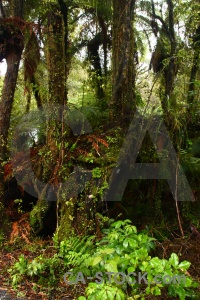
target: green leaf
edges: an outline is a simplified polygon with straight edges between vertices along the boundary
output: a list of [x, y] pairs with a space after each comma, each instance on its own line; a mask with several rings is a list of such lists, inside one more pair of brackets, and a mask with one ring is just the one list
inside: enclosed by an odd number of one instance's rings
[[32, 269], [28, 269], [27, 272], [28, 277], [29, 276], [33, 276], [33, 270]]
[[115, 252], [115, 250], [110, 248], [106, 248], [102, 250], [99, 251], [103, 254], [110, 254], [114, 252]]
[[131, 248], [136, 248], [138, 246], [138, 242], [134, 239], [130, 238], [128, 239], [129, 243], [129, 246], [130, 244]]
[[187, 261], [184, 261], [179, 264], [179, 268], [183, 270], [186, 270], [190, 267], [191, 263]]
[[125, 296], [122, 290], [121, 289], [117, 289], [116, 298], [116, 300], [124, 300], [125, 298]]
[[128, 247], [128, 239], [126, 239], [123, 241], [123, 245], [125, 249], [126, 248]]
[[112, 260], [108, 261], [105, 265], [105, 267], [106, 271], [111, 272], [117, 273], [118, 272], [117, 263], [116, 261]]
[[122, 251], [123, 253], [124, 247], [123, 249], [122, 245], [116, 245], [116, 246], [115, 250], [117, 254], [121, 255]]
[[95, 266], [96, 265], [101, 261], [102, 261], [102, 256], [97, 256], [92, 260], [91, 265], [91, 266]]
[[155, 257], [150, 260], [150, 265], [154, 268], [158, 268], [156, 267], [162, 266], [161, 261], [158, 257]]
[[179, 286], [176, 288], [176, 294], [179, 296], [180, 300], [185, 300], [186, 294], [186, 293], [183, 287]]
[[97, 295], [97, 299], [106, 300], [107, 300], [106, 290], [105, 289], [101, 289], [103, 290], [98, 291]]
[[154, 291], [153, 289], [153, 294], [157, 296], [160, 295], [161, 295], [161, 291], [158, 286], [153, 287]]
[[107, 300], [113, 300], [114, 298], [115, 293], [113, 291], [107, 290], [106, 292], [107, 296]]
[[118, 221], [114, 223], [113, 222], [112, 227], [115, 227], [117, 229], [121, 227], [124, 223], [123, 221]]
[[145, 291], [148, 296], [151, 292], [151, 288], [149, 287], [147, 287]]
[[191, 278], [187, 277], [186, 276], [186, 280], [184, 285], [186, 286], [184, 287], [191, 287], [193, 282]]
[[135, 271], [135, 267], [132, 266], [128, 268], [128, 273], [136, 272]]
[[172, 253], [170, 258], [169, 261], [174, 268], [176, 268], [177, 267], [179, 263], [179, 259], [176, 253]]

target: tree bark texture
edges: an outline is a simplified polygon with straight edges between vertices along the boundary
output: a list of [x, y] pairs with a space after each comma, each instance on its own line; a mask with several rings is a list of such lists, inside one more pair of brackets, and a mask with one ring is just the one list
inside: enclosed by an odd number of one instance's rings
[[0, 194], [2, 193], [3, 187], [3, 169], [2, 162], [4, 162], [7, 157], [7, 147], [8, 133], [10, 125], [10, 118], [13, 105], [15, 91], [17, 80], [20, 61], [24, 45], [24, 39], [21, 27], [23, 23], [22, 16], [23, 18], [24, 0], [14, 0], [10, 2], [11, 7], [11, 11], [13, 14], [13, 18], [10, 18], [9, 22], [5, 19], [1, 18], [0, 23], [1, 27], [5, 33], [5, 37], [2, 44], [1, 40], [1, 46], [4, 50], [3, 51], [3, 55], [6, 60], [7, 64], [7, 70], [4, 81], [0, 103]]
[[192, 68], [191, 70], [190, 77], [188, 92], [187, 100], [188, 106], [188, 112], [190, 116], [195, 109], [195, 107], [193, 107], [195, 103], [194, 104], [195, 98], [195, 81], [199, 70], [200, 54], [200, 25], [199, 25], [193, 38], [193, 42], [194, 52]]
[[113, 3], [114, 12], [113, 15], [113, 37], [112, 54], [113, 52], [112, 61], [113, 74], [112, 85], [112, 98], [110, 103], [111, 115], [111, 119], [116, 120], [120, 117], [126, 117], [130, 120], [135, 108], [135, 69], [134, 58], [135, 52], [134, 31], [133, 24], [135, 5], [135, 0], [114, 0]]

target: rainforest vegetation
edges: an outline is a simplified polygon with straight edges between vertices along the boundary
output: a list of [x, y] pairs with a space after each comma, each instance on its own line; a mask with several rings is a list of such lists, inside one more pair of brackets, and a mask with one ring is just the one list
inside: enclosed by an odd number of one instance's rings
[[[196, 0], [11, 0], [0, 0], [0, 232], [0, 300], [3, 292], [10, 299], [94, 299], [98, 300], [143, 299], [200, 299], [200, 261], [199, 254], [200, 226], [200, 105], [199, 97], [200, 87], [200, 3]], [[158, 275], [160, 282], [154, 280]]]

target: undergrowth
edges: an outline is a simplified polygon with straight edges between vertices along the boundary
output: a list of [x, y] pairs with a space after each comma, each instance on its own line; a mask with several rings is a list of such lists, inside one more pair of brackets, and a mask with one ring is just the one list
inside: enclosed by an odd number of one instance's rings
[[51, 258], [45, 258], [43, 254], [35, 258], [31, 262], [27, 260], [24, 255], [20, 256], [19, 260], [9, 271], [11, 274], [13, 287], [16, 287], [26, 278], [40, 284], [47, 284], [50, 286], [56, 285], [59, 280], [65, 281], [66, 284], [85, 284], [85, 295], [80, 295], [79, 300], [102, 299], [139, 299], [144, 300], [148, 295], [152, 295], [159, 300], [163, 290], [168, 292], [169, 297], [178, 297], [183, 300], [190, 296], [190, 299], [198, 299], [195, 293], [195, 289], [198, 285], [192, 279], [187, 271], [190, 265], [188, 261], [179, 262], [178, 254], [172, 253], [168, 260], [150, 256], [150, 252], [155, 246], [155, 239], [149, 236], [144, 232], [138, 233], [136, 227], [132, 225], [130, 220], [120, 221], [115, 222], [111, 221], [110, 227], [102, 230], [102, 238], [98, 239], [94, 236], [72, 236], [58, 244], [54, 238], [57, 253]]

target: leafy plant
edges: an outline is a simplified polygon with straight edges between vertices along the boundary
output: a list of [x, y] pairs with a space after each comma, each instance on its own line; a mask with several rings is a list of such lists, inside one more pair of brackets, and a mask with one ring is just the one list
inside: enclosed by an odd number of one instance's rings
[[[79, 255], [78, 256], [81, 262], [79, 265], [76, 258], [74, 268], [72, 268], [73, 274], [70, 279], [74, 279], [74, 275], [81, 271], [85, 278], [89, 276], [95, 278], [97, 273], [101, 275], [102, 283], [93, 282], [89, 284], [85, 291], [86, 298], [80, 296], [79, 300], [84, 299], [125, 299], [131, 287], [133, 299], [145, 299], [145, 295], [151, 294], [155, 296], [160, 296], [162, 289], [167, 288], [170, 296], [179, 296], [180, 300], [184, 300], [189, 292], [191, 293], [191, 289], [197, 286], [187, 275], [187, 270], [191, 264], [186, 261], [180, 263], [177, 255], [173, 253], [169, 260], [163, 259], [156, 257], [152, 258], [149, 255], [150, 250], [154, 248], [154, 239], [143, 233], [137, 233], [136, 227], [132, 225], [130, 220], [116, 222], [111, 224], [110, 228], [104, 230], [104, 236], [100, 241], [96, 242], [95, 249], [93, 248], [89, 256], [81, 250], [82, 256], [82, 262]], [[114, 275], [119, 273], [128, 274], [132, 273], [139, 274], [146, 274], [148, 280], [145, 284], [141, 282], [124, 282], [119, 286], [120, 279]], [[160, 281], [153, 280], [159, 273]], [[170, 283], [164, 280], [169, 277], [173, 279]], [[176, 278], [186, 279], [177, 283]], [[107, 272], [114, 273], [108, 279]]]
[[58, 276], [55, 274], [60, 272], [60, 265], [62, 264], [62, 260], [56, 254], [51, 258], [46, 258], [42, 255], [39, 256], [33, 259], [32, 261], [28, 262], [28, 260], [22, 254], [19, 258], [19, 261], [15, 263], [13, 267], [8, 270], [11, 274], [12, 281], [12, 285], [15, 287], [23, 280], [23, 276], [27, 276], [29, 278], [33, 278], [40, 283], [42, 282], [43, 284], [54, 285], [56, 282], [57, 284]]
[[[194, 289], [198, 286], [188, 275], [187, 270], [191, 264], [187, 261], [179, 262], [178, 254], [172, 253], [169, 259], [161, 259], [157, 257], [150, 257], [149, 252], [155, 247], [154, 238], [150, 237], [144, 232], [138, 233], [136, 227], [132, 225], [130, 220], [120, 221], [114, 222], [110, 220], [111, 223], [109, 228], [102, 230], [103, 236], [99, 241], [95, 236], [85, 236], [81, 237], [73, 236], [59, 244], [55, 238], [56, 248], [60, 251], [51, 258], [45, 258], [41, 255], [29, 263], [22, 254], [19, 259], [10, 271], [12, 275], [13, 285], [17, 285], [22, 280], [21, 276], [36, 277], [39, 283], [45, 281], [45, 274], [48, 279], [48, 284], [56, 284], [61, 267], [66, 268], [70, 275], [67, 281], [73, 281], [76, 285], [80, 280], [80, 273], [84, 283], [88, 283], [85, 292], [85, 296], [80, 296], [78, 300], [93, 299], [99, 300], [114, 299], [118, 300], [129, 299], [144, 299], [149, 294], [160, 297], [163, 289], [168, 290], [168, 294], [173, 297], [178, 296], [180, 300], [185, 300], [188, 295], [192, 295], [195, 299], [195, 294]], [[92, 279], [94, 282], [87, 281]], [[134, 274], [134, 281], [132, 277]]]
[[101, 178], [102, 174], [102, 173], [101, 169], [97, 167], [98, 168], [94, 168], [92, 172], [92, 177], [95, 178]]
[[90, 257], [91, 254], [94, 249], [93, 241], [95, 237], [93, 236], [87, 237], [89, 236], [82, 237], [81, 239], [78, 237], [74, 236], [72, 237], [71, 237], [67, 240], [61, 242], [60, 245], [59, 257], [62, 258], [67, 266], [80, 266], [86, 259]]
[[87, 298], [83, 296], [81, 296], [77, 299], [82, 300], [84, 300], [89, 299], [87, 300], [98, 299], [102, 299], [122, 300], [126, 299], [125, 297], [125, 293], [119, 288], [115, 286], [107, 284], [102, 284], [100, 285], [96, 283], [89, 283], [88, 287], [86, 288], [86, 292]]

